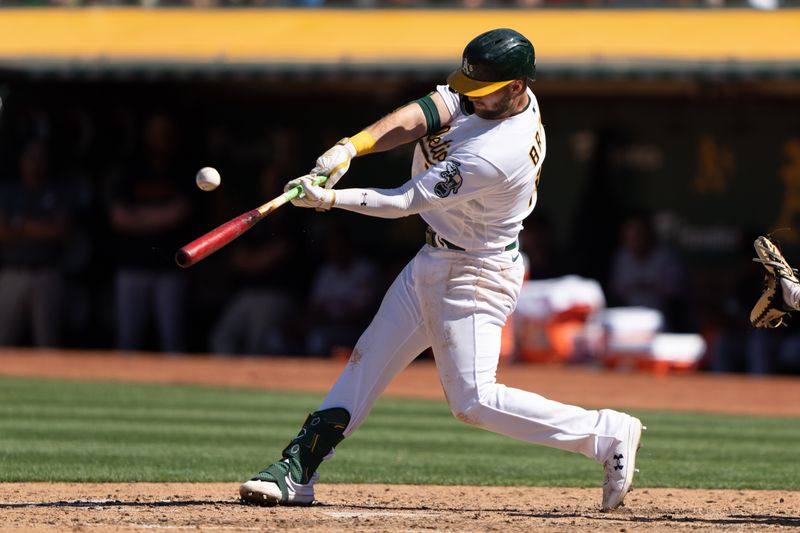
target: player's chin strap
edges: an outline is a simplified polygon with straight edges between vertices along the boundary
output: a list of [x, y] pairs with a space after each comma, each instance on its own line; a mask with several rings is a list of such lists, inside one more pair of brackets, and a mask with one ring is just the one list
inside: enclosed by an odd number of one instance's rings
[[308, 416], [299, 433], [282, 452], [284, 460], [271, 465], [257, 476], [258, 479], [273, 481], [278, 484], [282, 492], [285, 492], [285, 477], [288, 472], [295, 483], [307, 484], [324, 458], [344, 439], [343, 433], [351, 419], [348, 411], [342, 408], [331, 408], [312, 413]]

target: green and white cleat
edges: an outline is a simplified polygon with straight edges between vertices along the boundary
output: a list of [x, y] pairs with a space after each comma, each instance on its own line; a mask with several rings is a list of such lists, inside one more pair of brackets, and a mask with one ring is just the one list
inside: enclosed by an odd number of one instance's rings
[[264, 506], [286, 505], [293, 506], [308, 506], [314, 502], [314, 484], [319, 478], [319, 474], [315, 472], [311, 477], [308, 483], [304, 484], [295, 482], [292, 477], [288, 460], [284, 460], [272, 464], [252, 478], [241, 485], [239, 490], [240, 498], [247, 503]]
[[244, 502], [264, 506], [285, 505], [304, 506], [311, 505], [314, 501], [314, 484], [320, 477], [316, 471], [322, 461], [332, 457], [336, 446], [344, 437], [343, 433], [349, 422], [350, 418], [348, 411], [342, 408], [331, 408], [311, 413], [306, 419], [299, 433], [282, 452], [283, 459], [272, 464], [241, 485], [239, 491], [240, 497]]

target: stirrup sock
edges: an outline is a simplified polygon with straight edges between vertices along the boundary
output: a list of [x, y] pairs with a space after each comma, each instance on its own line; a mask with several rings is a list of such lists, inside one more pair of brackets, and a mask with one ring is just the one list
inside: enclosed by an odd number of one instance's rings
[[348, 411], [342, 408], [332, 408], [311, 413], [306, 419], [299, 433], [282, 452], [282, 457], [288, 460], [290, 476], [295, 483], [307, 484], [322, 461], [344, 438], [343, 433], [351, 419]]

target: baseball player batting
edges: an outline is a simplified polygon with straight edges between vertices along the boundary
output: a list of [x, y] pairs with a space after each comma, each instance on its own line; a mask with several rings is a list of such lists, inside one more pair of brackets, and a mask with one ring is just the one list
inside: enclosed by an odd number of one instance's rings
[[[325, 210], [335, 208], [388, 219], [418, 214], [428, 223], [426, 242], [392, 284], [372, 322], [359, 339], [350, 360], [318, 410], [308, 416], [299, 433], [282, 452], [282, 457], [239, 487], [244, 501], [264, 505], [307, 505], [313, 502], [319, 464], [332, 456], [336, 445], [358, 429], [391, 379], [427, 348], [431, 347], [451, 412], [461, 421], [528, 442], [579, 453], [604, 465], [605, 475], [601, 508], [608, 511], [619, 507], [631, 486], [643, 427], [637, 418], [612, 410], [589, 410], [549, 400], [530, 392], [507, 387], [496, 382], [502, 327], [515, 307], [524, 276], [517, 237], [536, 203], [538, 181], [546, 152], [546, 139], [538, 103], [527, 82], [536, 76], [533, 44], [517, 31], [502, 28], [482, 33], [465, 46], [461, 68], [427, 96], [401, 107], [350, 138], [345, 138], [318, 158], [311, 174], [289, 182], [286, 187], [303, 186], [303, 192], [292, 204]], [[332, 189], [355, 157], [387, 150], [416, 141], [411, 179], [396, 189]], [[329, 176], [323, 188], [312, 183], [316, 173]]]

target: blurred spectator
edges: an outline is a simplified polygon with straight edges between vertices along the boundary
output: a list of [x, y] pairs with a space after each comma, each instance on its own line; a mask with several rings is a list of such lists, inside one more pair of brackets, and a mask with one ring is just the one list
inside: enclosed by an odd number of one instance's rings
[[[780, 4], [779, 0], [748, 0], [748, 5], [756, 9], [769, 10], [773, 10], [779, 8]], [[720, 0], [720, 5], [724, 5], [724, 1]]]
[[[788, 330], [777, 332], [778, 342], [777, 355], [777, 359], [774, 366], [768, 370], [771, 373], [777, 373], [800, 374], [800, 329], [796, 321], [788, 324]], [[767, 331], [776, 333], [773, 329]]]
[[[401, 7], [406, 8], [424, 7], [429, 4], [428, 0], [352, 0], [350, 3], [353, 7], [368, 8], [386, 7], [388, 8]], [[342, 6], [342, 2], [336, 2], [337, 6]]]
[[684, 308], [682, 310], [684, 276], [682, 263], [676, 253], [670, 248], [659, 242], [655, 233], [650, 216], [646, 213], [635, 213], [624, 220], [620, 229], [620, 244], [613, 256], [608, 290], [610, 303], [614, 305], [647, 307], [661, 311], [666, 318], [667, 330], [672, 331], [683, 329]]
[[618, 241], [618, 233], [623, 214], [628, 207], [623, 203], [629, 196], [626, 192], [626, 185], [631, 182], [630, 170], [621, 164], [617, 154], [631, 144], [633, 135], [627, 127], [614, 123], [604, 123], [596, 128], [577, 131], [571, 135], [570, 143], [573, 158], [585, 167], [585, 177], [579, 190], [575, 214], [569, 238], [570, 248], [570, 259], [575, 266], [578, 274], [584, 277], [603, 281], [609, 279], [613, 253]]
[[721, 297], [720, 306], [716, 317], [718, 332], [713, 339], [708, 369], [715, 372], [744, 372], [756, 374], [768, 374], [774, 371], [777, 363], [776, 356], [778, 347], [785, 333], [783, 328], [776, 330], [757, 329], [752, 327], [749, 320], [750, 311], [760, 295], [764, 274], [763, 266], [752, 261], [755, 254], [752, 243], [758, 233], [743, 233], [737, 251], [737, 256], [730, 269], [731, 274], [730, 287]]
[[556, 247], [550, 219], [544, 214], [535, 211], [524, 222], [524, 228], [520, 235], [520, 249], [525, 258], [528, 277], [539, 280], [559, 277], [570, 273], [561, 251]]
[[661, 7], [666, 8], [741, 8], [745, 7], [764, 10], [772, 10], [784, 7], [791, 8], [797, 6], [797, 0], [645, 0], [637, 1], [615, 0], [412, 0], [0, 0], [0, 6], [29, 7], [137, 6], [148, 8], [159, 7], [183, 7], [206, 8], [229, 7], [287, 7], [312, 8], [319, 7], [350, 8], [393, 8], [397, 7], [418, 8], [430, 7], [451, 9], [466, 8], [496, 9], [550, 7], [570, 8], [574, 7], [641, 8]]
[[0, 194], [0, 262], [2, 266], [0, 273], [0, 345], [22, 345], [29, 338], [33, 345], [39, 347], [57, 347], [61, 344], [63, 319], [62, 311], [64, 286], [61, 262], [71, 217], [65, 194], [52, 182], [49, 167], [48, 145], [41, 141], [31, 141], [24, 145], [19, 160], [19, 181], [12, 184]]
[[327, 232], [325, 238], [325, 257], [312, 281], [307, 317], [304, 323], [308, 327], [306, 347], [309, 355], [330, 355], [335, 347], [353, 347], [362, 331], [376, 310], [376, 302], [378, 295], [378, 272], [374, 264], [366, 258], [356, 255], [350, 233], [343, 225], [334, 223], [327, 226]]
[[184, 274], [174, 267], [173, 252], [189, 238], [186, 230], [190, 215], [190, 206], [184, 184], [193, 185], [192, 173], [187, 170], [180, 159], [176, 127], [172, 118], [162, 112], [149, 116], [144, 126], [142, 154], [127, 165], [114, 187], [110, 216], [116, 252], [117, 269], [115, 282], [117, 347], [123, 350], [141, 350], [147, 348], [152, 322], [156, 326], [158, 350], [181, 353], [186, 347], [184, 329], [186, 287]]
[[[297, 265], [301, 263], [297, 241], [293, 232], [302, 225], [298, 218], [303, 215], [301, 211], [290, 206], [271, 213], [238, 241], [230, 252], [230, 265], [238, 290], [225, 307], [212, 330], [210, 341], [212, 351], [217, 354], [288, 354], [292, 349], [290, 340], [286, 335], [292, 318], [298, 316], [299, 311], [296, 301], [303, 293], [300, 288], [301, 273]], [[259, 197], [269, 199], [280, 194], [287, 175], [293, 175], [282, 163], [274, 163], [266, 166], [261, 175]], [[252, 204], [252, 197], [248, 197], [248, 205]], [[284, 156], [290, 159], [292, 155], [288, 153]]]

